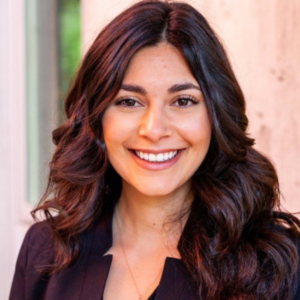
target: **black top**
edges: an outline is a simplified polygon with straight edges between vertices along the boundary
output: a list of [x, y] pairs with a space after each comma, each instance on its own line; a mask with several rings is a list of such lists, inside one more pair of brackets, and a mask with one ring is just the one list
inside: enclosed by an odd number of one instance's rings
[[[46, 275], [38, 271], [37, 267], [45, 266], [53, 263], [54, 253], [53, 240], [51, 231], [47, 222], [43, 222], [35, 224], [28, 230], [21, 248], [17, 262], [10, 295], [9, 300], [55, 300], [59, 299], [66, 300], [101, 300], [103, 296], [105, 286], [113, 257], [112, 255], [103, 255], [112, 247], [112, 212], [100, 217], [91, 228], [82, 233], [80, 241], [79, 255], [75, 262], [62, 272], [51, 275]], [[159, 285], [154, 293], [150, 296], [149, 300], [205, 300], [205, 294], [200, 299], [190, 275], [181, 259], [167, 257], [165, 263]]]
[[155, 289], [153, 293], [152, 293], [148, 299], [149, 300], [154, 300], [155, 298], [157, 289]]
[[[157, 288], [156, 288], [152, 294], [151, 294], [147, 300], [155, 300], [155, 299]], [[103, 300], [103, 296], [102, 295], [102, 300]]]
[[[55, 300], [59, 299], [66, 300], [101, 300], [103, 296], [106, 281], [110, 268], [113, 257], [110, 255], [103, 255], [112, 247], [112, 212], [102, 217], [95, 223], [93, 227], [83, 233], [80, 242], [80, 254], [77, 260], [65, 270], [60, 273], [56, 273], [52, 275], [46, 275], [38, 271], [37, 267], [49, 265], [53, 262], [54, 251], [52, 234], [48, 224], [45, 222], [37, 223], [30, 228], [26, 235], [18, 257], [9, 300]], [[165, 263], [161, 279], [157, 288], [148, 300], [206, 300], [205, 292], [199, 297], [190, 275], [182, 261], [178, 259], [167, 257]], [[300, 300], [300, 286], [297, 281], [294, 286], [295, 290], [293, 300]]]

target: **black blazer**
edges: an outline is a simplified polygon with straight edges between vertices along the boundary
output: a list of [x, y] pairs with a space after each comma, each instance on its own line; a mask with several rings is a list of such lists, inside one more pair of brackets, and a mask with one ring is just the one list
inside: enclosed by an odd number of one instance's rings
[[[9, 300], [101, 300], [103, 295], [105, 284], [109, 271], [112, 260], [112, 255], [104, 255], [112, 245], [112, 214], [110, 213], [104, 217], [89, 230], [82, 234], [80, 254], [77, 260], [62, 273], [47, 276], [36, 270], [37, 266], [47, 265], [53, 261], [53, 248], [50, 230], [45, 222], [37, 223], [30, 228], [26, 235], [18, 257]], [[161, 280], [156, 293], [155, 300], [203, 300], [207, 298], [204, 293], [200, 299], [197, 295], [196, 289], [191, 284], [192, 281], [184, 265], [180, 259], [170, 258], [166, 258], [165, 264]], [[298, 288], [293, 300], [300, 300], [300, 288]]]

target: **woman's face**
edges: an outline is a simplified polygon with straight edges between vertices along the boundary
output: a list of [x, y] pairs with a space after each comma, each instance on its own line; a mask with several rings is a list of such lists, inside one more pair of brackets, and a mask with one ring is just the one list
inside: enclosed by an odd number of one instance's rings
[[103, 131], [109, 159], [114, 168], [123, 180], [123, 187], [130, 187], [145, 195], [152, 196], [164, 196], [181, 191], [188, 193], [192, 176], [202, 162], [208, 150], [211, 137], [211, 126], [205, 102], [198, 83], [193, 76], [187, 64], [181, 54], [174, 46], [161, 42], [159, 45], [142, 49], [133, 57], [125, 75], [121, 89], [105, 112], [103, 119]]

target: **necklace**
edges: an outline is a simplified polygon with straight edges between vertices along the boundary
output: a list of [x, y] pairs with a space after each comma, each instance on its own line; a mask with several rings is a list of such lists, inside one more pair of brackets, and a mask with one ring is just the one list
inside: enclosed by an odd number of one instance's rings
[[[119, 219], [116, 212], [116, 222], [120, 243], [124, 258], [125, 258], [126, 265], [133, 283], [138, 294], [138, 300], [142, 300], [144, 299], [142, 294], [139, 289], [136, 281], [131, 268], [125, 251], [121, 234], [120, 234], [121, 232], [119, 223]], [[154, 279], [152, 283], [157, 280], [158, 276], [161, 274], [162, 270], [162, 268]]]

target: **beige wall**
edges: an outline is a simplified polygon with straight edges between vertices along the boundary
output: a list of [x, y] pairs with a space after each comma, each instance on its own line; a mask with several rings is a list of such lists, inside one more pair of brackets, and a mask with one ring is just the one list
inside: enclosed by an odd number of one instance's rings
[[[280, 180], [282, 192], [286, 200], [282, 203], [284, 207], [293, 212], [300, 210], [300, 98], [300, 1], [296, 0], [283, 1], [278, 0], [195, 0], [189, 2], [198, 8], [206, 17], [214, 28], [225, 45], [233, 66], [246, 97], [247, 105], [247, 111], [250, 122], [249, 132], [256, 140], [256, 147], [269, 157], [277, 168]], [[136, 1], [116, 0], [105, 1], [93, 0], [82, 0], [83, 36], [83, 49], [85, 50], [95, 37], [100, 28], [131, 3]]]

